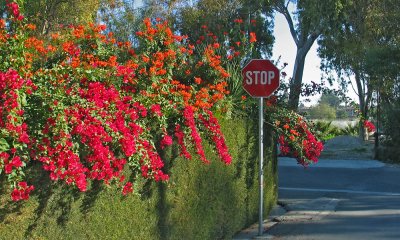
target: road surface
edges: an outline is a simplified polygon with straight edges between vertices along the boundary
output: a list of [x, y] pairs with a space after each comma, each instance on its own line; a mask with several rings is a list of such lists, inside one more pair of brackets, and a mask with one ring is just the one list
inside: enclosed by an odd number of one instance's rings
[[297, 165], [294, 159], [286, 158], [279, 158], [279, 200], [288, 211], [285, 215], [276, 218], [277, 223], [264, 234], [270, 239], [289, 239], [302, 240], [321, 239], [326, 240], [335, 239], [361, 239], [365, 240], [374, 239], [400, 239], [400, 165], [387, 165], [381, 162], [372, 160], [337, 160], [321, 159], [319, 163], [307, 168]]

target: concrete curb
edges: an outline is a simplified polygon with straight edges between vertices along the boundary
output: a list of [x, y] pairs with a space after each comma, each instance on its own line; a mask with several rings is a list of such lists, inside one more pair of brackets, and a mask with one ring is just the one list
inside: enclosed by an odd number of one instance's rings
[[233, 237], [233, 240], [243, 240], [262, 239], [273, 239], [273, 236], [266, 233], [269, 229], [271, 229], [274, 225], [278, 223], [279, 222], [273, 219], [275, 219], [287, 213], [287, 211], [284, 206], [280, 203], [278, 202], [273, 208], [270, 213], [268, 219], [264, 220], [263, 226], [263, 230], [264, 234], [261, 236], [258, 235], [258, 222], [245, 229], [241, 231]]
[[[373, 168], [380, 168], [385, 166], [386, 164], [382, 162], [375, 160], [366, 159], [364, 160], [345, 160], [325, 159], [319, 159], [318, 163], [309, 165], [308, 167], [311, 168], [340, 168], [359, 169], [364, 168], [362, 169]], [[279, 157], [278, 160], [278, 165], [284, 167], [301, 166], [297, 163], [296, 159], [287, 157]]]
[[273, 235], [268, 234], [268, 231], [278, 223], [291, 222], [308, 221], [319, 220], [325, 216], [329, 214], [335, 210], [340, 200], [333, 198], [318, 198], [311, 201], [298, 201], [292, 202], [278, 201], [278, 204], [272, 209], [268, 218], [264, 221], [263, 226], [264, 231], [262, 236], [258, 236], [258, 222], [245, 229], [240, 232], [233, 237], [233, 240], [242, 240], [265, 239], [274, 239]]

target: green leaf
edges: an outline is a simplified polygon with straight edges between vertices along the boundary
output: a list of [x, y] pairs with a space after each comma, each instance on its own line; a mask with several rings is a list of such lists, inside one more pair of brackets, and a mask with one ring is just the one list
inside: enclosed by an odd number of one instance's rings
[[0, 152], [4, 152], [9, 150], [10, 148], [6, 140], [7, 139], [1, 138], [0, 139]]

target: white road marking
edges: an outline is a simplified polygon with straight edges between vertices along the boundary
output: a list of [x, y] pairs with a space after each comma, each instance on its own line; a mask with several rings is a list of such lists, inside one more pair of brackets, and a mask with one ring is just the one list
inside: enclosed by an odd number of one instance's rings
[[366, 191], [353, 190], [343, 189], [329, 189], [309, 188], [299, 188], [283, 187], [279, 187], [280, 190], [293, 191], [313, 192], [323, 192], [342, 193], [361, 194], [367, 195], [371, 195], [390, 196], [400, 196], [400, 193], [390, 192], [386, 192]]

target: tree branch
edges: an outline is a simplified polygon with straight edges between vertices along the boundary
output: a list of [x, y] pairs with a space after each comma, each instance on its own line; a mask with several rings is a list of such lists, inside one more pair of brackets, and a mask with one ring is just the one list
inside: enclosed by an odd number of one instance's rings
[[348, 77], [350, 81], [349, 81], [352, 88], [354, 92], [357, 96], [358, 98], [359, 94], [358, 92], [355, 88], [353, 82], [350, 77], [349, 75]]
[[311, 33], [307, 38], [306, 41], [303, 46], [306, 51], [308, 51], [311, 47], [317, 38], [320, 36], [321, 32], [316, 31], [316, 32]]
[[282, 3], [284, 2], [281, 2], [276, 5], [276, 11], [277, 11], [285, 16], [286, 19], [289, 26], [292, 37], [297, 47], [299, 45], [299, 41], [295, 28], [292, 18], [288, 10], [288, 5], [289, 1], [286, 5], [286, 6]]

